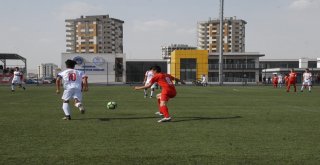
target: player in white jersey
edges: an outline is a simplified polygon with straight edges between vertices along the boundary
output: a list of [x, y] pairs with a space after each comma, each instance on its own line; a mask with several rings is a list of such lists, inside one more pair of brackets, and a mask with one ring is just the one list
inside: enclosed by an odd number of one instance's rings
[[[150, 68], [148, 71], [146, 71], [144, 79], [143, 84], [148, 85], [150, 81], [153, 77], [154, 75]], [[155, 82], [151, 87], [151, 89], [150, 98], [154, 97], [153, 96], [154, 91], [157, 86], [157, 85]], [[147, 89], [144, 89], [144, 96], [146, 99], [147, 95]]]
[[207, 86], [207, 79], [205, 74], [203, 74], [201, 78], [201, 82], [202, 86], [205, 86], [203, 87]]
[[278, 82], [280, 89], [282, 87], [283, 83], [283, 75], [280, 73], [278, 76]]
[[20, 72], [18, 67], [16, 67], [14, 72], [13, 75], [12, 83], [11, 87], [11, 91], [14, 92], [15, 90], [15, 85], [18, 84], [20, 88], [22, 87], [23, 89], [23, 90], [27, 89], [23, 86], [22, 86], [22, 82], [23, 74], [24, 73]]
[[306, 69], [304, 73], [303, 74], [303, 81], [301, 89], [301, 92], [303, 92], [304, 88], [306, 88], [307, 85], [310, 93], [311, 92], [312, 80], [312, 75], [310, 71], [309, 73], [309, 69]]
[[61, 82], [63, 82], [64, 91], [62, 96], [63, 104], [62, 108], [65, 114], [64, 120], [71, 120], [71, 114], [69, 104], [69, 100], [73, 98], [75, 102], [75, 106], [80, 110], [81, 114], [85, 114], [85, 110], [81, 101], [82, 101], [82, 91], [88, 91], [88, 87], [87, 76], [83, 73], [85, 72], [79, 71], [74, 69], [76, 62], [72, 60], [68, 60], [65, 62], [67, 69], [59, 73], [57, 77], [56, 84], [56, 93], [59, 94], [60, 90]]

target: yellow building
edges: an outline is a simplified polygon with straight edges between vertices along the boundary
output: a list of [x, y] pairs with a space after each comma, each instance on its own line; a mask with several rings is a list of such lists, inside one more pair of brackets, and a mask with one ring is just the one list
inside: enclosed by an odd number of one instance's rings
[[182, 80], [191, 81], [198, 79], [200, 79], [203, 74], [207, 76], [208, 76], [208, 51], [206, 50], [176, 50], [171, 53], [170, 72], [171, 75]]

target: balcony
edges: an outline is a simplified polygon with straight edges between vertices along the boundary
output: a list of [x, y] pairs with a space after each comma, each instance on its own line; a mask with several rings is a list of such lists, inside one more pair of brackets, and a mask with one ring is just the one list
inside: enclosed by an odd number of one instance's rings
[[[223, 64], [223, 69], [259, 69], [255, 67], [255, 64]], [[215, 70], [219, 69], [219, 64], [209, 64], [208, 67], [209, 65], [209, 70]]]

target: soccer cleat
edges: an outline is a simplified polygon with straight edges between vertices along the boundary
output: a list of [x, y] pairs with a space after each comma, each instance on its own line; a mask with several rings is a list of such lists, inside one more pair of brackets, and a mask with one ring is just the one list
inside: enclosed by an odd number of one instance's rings
[[163, 122], [170, 122], [171, 121], [171, 117], [167, 117], [169, 118], [163, 118], [157, 121], [160, 123]]
[[147, 98], [147, 95], [145, 93], [144, 98]]
[[160, 112], [156, 112], [155, 115], [163, 116], [164, 115]]
[[61, 119], [65, 120], [71, 120], [71, 116], [66, 116]]
[[11, 92], [15, 92], [15, 90], [11, 90]]
[[79, 109], [81, 114], [85, 114], [85, 109], [82, 105], [81, 103], [79, 106]]
[[154, 96], [150, 96], [150, 99], [154, 98], [152, 97]]
[[27, 88], [23, 87], [22, 86], [23, 90], [27, 90], [25, 89]]

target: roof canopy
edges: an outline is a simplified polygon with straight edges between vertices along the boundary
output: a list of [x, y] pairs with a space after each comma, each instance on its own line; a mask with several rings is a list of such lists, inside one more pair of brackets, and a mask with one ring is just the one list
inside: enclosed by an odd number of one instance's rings
[[0, 53], [0, 60], [9, 60], [7, 59], [14, 60], [19, 60], [26, 61], [26, 58], [23, 57], [17, 54], [11, 53]]
[[13, 53], [0, 53], [0, 61], [3, 62], [4, 66], [5, 69], [7, 66], [7, 60], [21, 60], [24, 64], [25, 70], [26, 68], [26, 62], [27, 62], [26, 58], [23, 57], [17, 54]]

